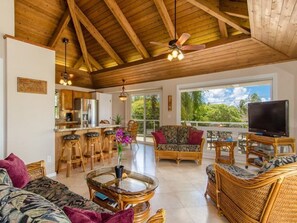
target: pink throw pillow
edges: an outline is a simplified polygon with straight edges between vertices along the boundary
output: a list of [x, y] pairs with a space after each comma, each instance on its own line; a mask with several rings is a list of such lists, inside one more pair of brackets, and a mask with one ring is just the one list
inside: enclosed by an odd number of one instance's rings
[[75, 208], [65, 206], [63, 209], [63, 210], [68, 217], [72, 223], [82, 223], [80, 222], [89, 223], [101, 223], [103, 222], [100, 213], [94, 211], [86, 210]]
[[155, 131], [157, 132], [152, 132], [152, 135], [155, 137], [157, 144], [166, 144], [167, 142], [167, 141], [164, 135], [161, 131]]
[[104, 223], [133, 223], [134, 217], [134, 212], [132, 208], [128, 208], [130, 209], [120, 211], [115, 213], [114, 215], [106, 214], [108, 213], [103, 213], [101, 214], [103, 222]]
[[18, 157], [12, 153], [4, 160], [0, 160], [0, 168], [2, 168], [6, 169], [12, 181], [14, 187], [21, 188], [22, 188], [25, 186], [26, 186], [30, 179], [30, 177], [27, 171], [27, 169], [25, 163]]
[[194, 145], [199, 145], [201, 144], [202, 140], [203, 131], [201, 130], [195, 130], [191, 129], [190, 131], [188, 143]]
[[114, 215], [106, 213], [101, 213], [93, 211], [76, 208], [66, 206], [62, 209], [68, 217], [72, 223], [120, 223], [118, 222], [125, 223], [133, 223], [134, 217], [134, 212], [132, 208], [125, 210], [120, 211], [114, 214]]

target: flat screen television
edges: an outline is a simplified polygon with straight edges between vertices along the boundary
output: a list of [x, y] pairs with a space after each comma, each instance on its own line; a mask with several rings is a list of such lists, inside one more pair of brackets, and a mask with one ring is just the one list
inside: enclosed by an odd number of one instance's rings
[[278, 101], [261, 102], [251, 103], [248, 104], [248, 126], [250, 132], [255, 132], [262, 135], [276, 137], [285, 136], [289, 136], [289, 127], [288, 123], [289, 115], [289, 100], [280, 100]]

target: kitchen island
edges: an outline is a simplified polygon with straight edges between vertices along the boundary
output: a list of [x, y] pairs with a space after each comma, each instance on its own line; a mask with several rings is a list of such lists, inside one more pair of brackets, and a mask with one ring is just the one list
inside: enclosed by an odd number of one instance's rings
[[62, 149], [63, 145], [63, 136], [70, 134], [75, 134], [80, 135], [80, 143], [83, 154], [86, 148], [87, 144], [85, 133], [90, 132], [99, 132], [100, 142], [102, 142], [98, 145], [104, 150], [108, 150], [109, 143], [105, 141], [105, 143], [103, 143], [104, 139], [104, 130], [110, 129], [111, 130], [121, 127], [118, 125], [104, 124], [100, 124], [96, 126], [88, 125], [82, 125], [62, 126], [56, 126], [54, 130], [55, 132], [55, 168], [57, 169], [58, 160], [61, 154]]

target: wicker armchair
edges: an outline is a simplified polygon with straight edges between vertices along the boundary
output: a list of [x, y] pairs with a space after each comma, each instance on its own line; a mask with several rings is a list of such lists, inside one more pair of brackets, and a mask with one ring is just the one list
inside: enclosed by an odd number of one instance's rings
[[250, 174], [250, 176], [246, 175], [235, 174], [230, 171], [230, 166], [214, 164], [215, 172], [215, 182], [209, 179], [206, 193], [216, 202], [219, 212], [226, 216], [226, 217], [230, 222], [251, 223], [261, 222], [262, 223], [275, 222], [280, 223], [297, 222], [297, 166], [296, 157], [294, 157], [295, 162], [269, 169], [265, 172], [254, 175]]

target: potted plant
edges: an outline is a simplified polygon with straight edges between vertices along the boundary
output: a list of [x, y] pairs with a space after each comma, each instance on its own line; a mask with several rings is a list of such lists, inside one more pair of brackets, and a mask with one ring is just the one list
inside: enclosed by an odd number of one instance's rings
[[128, 135], [127, 136], [123, 130], [123, 129], [120, 128], [116, 130], [116, 140], [118, 155], [118, 163], [115, 167], [116, 178], [121, 179], [122, 177], [124, 167], [121, 162], [122, 162], [122, 156], [123, 148], [123, 144], [128, 144], [132, 142], [132, 138]]
[[113, 118], [113, 120], [116, 125], [120, 125], [122, 121], [122, 117], [118, 114], [114, 117], [116, 118]]

